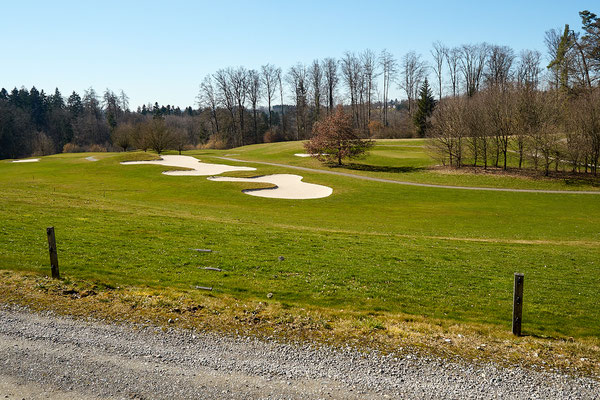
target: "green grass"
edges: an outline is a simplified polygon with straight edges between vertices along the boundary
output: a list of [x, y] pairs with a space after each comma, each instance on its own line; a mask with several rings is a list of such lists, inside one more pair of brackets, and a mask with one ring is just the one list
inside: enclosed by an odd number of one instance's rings
[[[0, 161], [0, 269], [48, 273], [45, 227], [55, 225], [62, 273], [75, 278], [86, 279], [113, 286], [137, 286], [188, 292], [196, 285], [214, 287], [213, 295], [226, 294], [242, 299], [266, 299], [267, 292], [275, 294], [272, 300], [291, 305], [374, 312], [399, 312], [457, 321], [489, 324], [503, 330], [510, 330], [513, 272], [525, 272], [524, 330], [528, 334], [557, 336], [600, 337], [600, 198], [593, 195], [492, 192], [413, 187], [358, 180], [348, 177], [302, 172], [305, 181], [332, 186], [334, 195], [318, 200], [282, 200], [253, 197], [241, 193], [244, 183], [211, 182], [202, 177], [176, 177], [159, 174], [165, 167], [147, 165], [121, 166], [122, 154], [103, 153], [99, 162], [85, 161], [86, 154], [64, 154], [43, 158], [40, 163], [16, 164]], [[422, 141], [384, 141], [364, 163], [398, 169], [385, 171], [354, 171], [360, 173], [406, 180], [405, 176], [436, 175], [422, 168], [432, 163], [420, 148]], [[323, 168], [313, 160], [292, 156], [302, 151], [300, 143], [284, 143], [218, 151], [190, 151], [206, 162], [234, 163], [213, 158], [221, 155]], [[439, 175], [446, 178], [481, 184], [487, 177], [500, 186], [509, 184], [494, 177]], [[257, 165], [256, 175], [285, 172], [298, 173], [277, 167]], [[542, 181], [543, 188], [565, 187], [562, 182]], [[199, 269], [206, 266], [223, 268], [223, 273]], [[197, 253], [193, 248], [211, 248], [214, 253]]]
[[[438, 162], [432, 158], [427, 148], [425, 139], [396, 139], [394, 140], [379, 140], [366, 158], [349, 162], [341, 167], [330, 168], [311, 158], [294, 157], [294, 153], [305, 152], [301, 142], [293, 142], [279, 143], [274, 146], [269, 144], [262, 144], [221, 151], [220, 154], [236, 154], [232, 157], [248, 160], [274, 162], [319, 169], [329, 169], [356, 174], [403, 181], [445, 185], [529, 189], [564, 190], [589, 190], [600, 191], [600, 180], [589, 176], [567, 174], [561, 179], [544, 178], [542, 171], [535, 174], [521, 174], [518, 170], [518, 155], [509, 152], [508, 163], [510, 170], [508, 175], [492, 168], [488, 171], [478, 168], [477, 173], [473, 173], [467, 168], [460, 170], [449, 170], [437, 167]], [[208, 154], [201, 152], [191, 152], [200, 155]], [[524, 166], [532, 167], [527, 161]], [[465, 163], [473, 162], [466, 159]]]

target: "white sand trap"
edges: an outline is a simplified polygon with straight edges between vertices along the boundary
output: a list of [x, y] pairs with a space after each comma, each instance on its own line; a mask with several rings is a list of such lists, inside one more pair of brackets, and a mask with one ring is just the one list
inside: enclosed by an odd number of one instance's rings
[[223, 164], [216, 164], [204, 163], [193, 157], [180, 155], [164, 155], [160, 160], [146, 161], [141, 161], [121, 162], [121, 164], [130, 165], [138, 165], [143, 164], [154, 165], [158, 165], [187, 168], [192, 169], [188, 171], [166, 171], [162, 174], [176, 176], [204, 176], [217, 175], [225, 172], [242, 171], [253, 171], [257, 168], [232, 166]]
[[[316, 154], [300, 153], [295, 153], [294, 156], [306, 158], [307, 157], [316, 156]], [[328, 154], [322, 153], [319, 155], [324, 156]]]
[[321, 185], [302, 182], [303, 177], [298, 175], [290, 174], [276, 174], [249, 178], [221, 177], [208, 177], [209, 180], [217, 181], [238, 182], [270, 183], [277, 186], [273, 188], [259, 189], [247, 189], [242, 191], [246, 194], [259, 197], [286, 199], [314, 199], [327, 197], [331, 195], [333, 191], [332, 188]]
[[85, 159], [92, 162], [98, 161], [98, 159], [92, 156], [88, 157], [85, 158]]
[[27, 159], [17, 160], [11, 161], [14, 163], [26, 163], [35, 162], [39, 162], [40, 160], [39, 158], [36, 158], [32, 159]]

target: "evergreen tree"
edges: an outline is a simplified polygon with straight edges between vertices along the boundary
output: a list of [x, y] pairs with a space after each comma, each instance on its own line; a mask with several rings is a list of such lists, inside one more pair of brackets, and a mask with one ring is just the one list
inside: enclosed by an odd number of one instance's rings
[[72, 118], [74, 119], [81, 115], [83, 112], [83, 106], [81, 98], [74, 90], [73, 92], [69, 97], [67, 101], [67, 107], [70, 113]]
[[65, 105], [63, 97], [58, 88], [56, 88], [55, 91], [54, 95], [50, 96], [50, 104], [53, 109], [63, 109]]
[[37, 130], [42, 130], [45, 128], [46, 116], [46, 96], [43, 90], [40, 92], [33, 86], [29, 93], [29, 108], [32, 122], [33, 122]]
[[417, 105], [417, 110], [413, 118], [413, 121], [416, 127], [418, 135], [421, 137], [425, 137], [426, 132], [430, 125], [429, 120], [436, 105], [436, 101], [433, 96], [431, 89], [426, 78], [420, 90]]
[[569, 50], [573, 47], [573, 39], [574, 41], [573, 33], [570, 29], [568, 24], [566, 24], [557, 49], [555, 58], [550, 63], [547, 67], [548, 69], [552, 69], [556, 71], [559, 77], [559, 81], [560, 89], [564, 92], [568, 91], [569, 87], [569, 78], [570, 70], [568, 54]]
[[116, 94], [107, 88], [103, 96], [104, 108], [107, 122], [111, 131], [115, 129], [120, 118], [122, 113], [120, 106], [120, 101]]
[[585, 33], [582, 38], [583, 45], [590, 64], [591, 69], [600, 75], [600, 17], [593, 13], [587, 10], [578, 13], [582, 19], [582, 26]]

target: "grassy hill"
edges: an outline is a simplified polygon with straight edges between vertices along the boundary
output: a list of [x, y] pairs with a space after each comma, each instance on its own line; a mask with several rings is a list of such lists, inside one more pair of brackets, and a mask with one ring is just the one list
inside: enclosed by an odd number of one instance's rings
[[[251, 163], [241, 164], [216, 158], [225, 156], [247, 160], [281, 163], [324, 169], [316, 160], [293, 156], [303, 150], [299, 142], [249, 146], [225, 151], [188, 151], [205, 162], [255, 166], [257, 175], [276, 173], [299, 173], [305, 181], [333, 187], [333, 196], [315, 200], [284, 200], [253, 197], [242, 193], [247, 183], [211, 182], [204, 177], [176, 177], [159, 174], [165, 167], [147, 165], [125, 166], [118, 164], [139, 154], [95, 153], [96, 163], [84, 159], [91, 154], [61, 154], [44, 158], [38, 163], [16, 164], [0, 160], [0, 269], [18, 273], [49, 274], [45, 227], [56, 227], [61, 270], [69, 279], [90, 281], [108, 287], [134, 287], [156, 292], [163, 291], [200, 299], [204, 296], [275, 303], [285, 308], [316, 308], [337, 313], [343, 310], [376, 321], [371, 328], [385, 327], [386, 317], [404, 314], [454, 324], [477, 325], [497, 332], [510, 332], [513, 272], [525, 273], [524, 332], [543, 337], [600, 338], [600, 195], [493, 192], [405, 186]], [[597, 190], [593, 183], [572, 185], [565, 181], [490, 175], [454, 173], [428, 169], [435, 162], [428, 157], [420, 140], [380, 141], [368, 159], [334, 170], [397, 180], [458, 185], [523, 188]], [[195, 286], [212, 286], [210, 294], [196, 290]], [[224, 269], [221, 273], [203, 269], [207, 266]], [[210, 254], [193, 251], [198, 248], [214, 250]]]

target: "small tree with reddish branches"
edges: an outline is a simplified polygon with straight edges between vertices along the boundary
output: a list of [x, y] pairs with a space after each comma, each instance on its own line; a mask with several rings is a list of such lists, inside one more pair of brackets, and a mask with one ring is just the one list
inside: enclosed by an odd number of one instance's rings
[[321, 161], [331, 163], [337, 161], [337, 165], [342, 165], [342, 159], [346, 158], [350, 159], [357, 158], [364, 155], [375, 143], [370, 140], [364, 140], [359, 137], [356, 130], [353, 126], [351, 116], [345, 113], [339, 104], [334, 112], [321, 121], [315, 123], [313, 130], [315, 134], [304, 146], [307, 152]]

